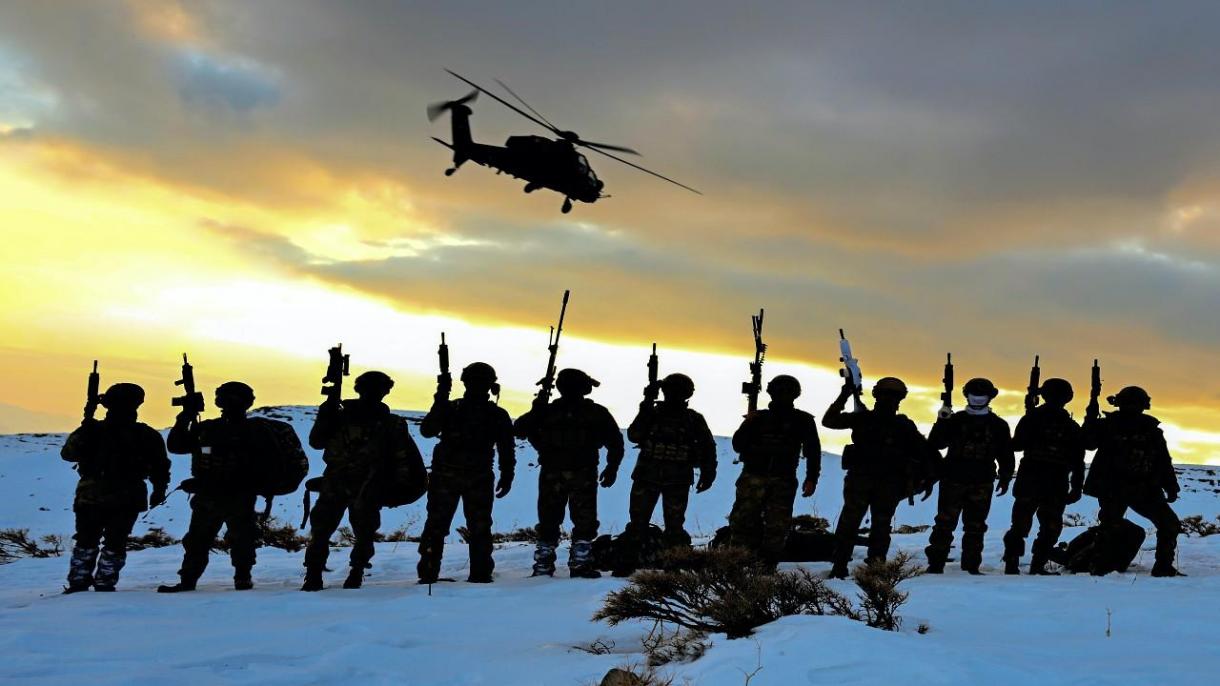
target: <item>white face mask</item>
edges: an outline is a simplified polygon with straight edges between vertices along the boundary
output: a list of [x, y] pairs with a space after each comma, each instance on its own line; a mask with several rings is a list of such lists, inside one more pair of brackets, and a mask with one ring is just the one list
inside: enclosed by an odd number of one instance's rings
[[989, 404], [991, 400], [990, 396], [982, 395], [967, 395], [966, 398], [968, 404], [966, 408], [966, 412], [973, 415], [984, 415], [990, 412]]

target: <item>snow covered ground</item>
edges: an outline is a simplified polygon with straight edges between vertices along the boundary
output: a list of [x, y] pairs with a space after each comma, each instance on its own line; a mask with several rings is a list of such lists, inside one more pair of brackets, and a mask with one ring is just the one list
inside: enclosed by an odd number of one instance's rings
[[[67, 559], [22, 559], [0, 569], [0, 680], [6, 683], [189, 684], [230, 683], [595, 684], [610, 667], [642, 660], [640, 642], [649, 626], [607, 626], [589, 619], [606, 593], [623, 585], [621, 580], [529, 579], [530, 547], [512, 543], [497, 550], [497, 582], [490, 586], [442, 582], [429, 589], [414, 584], [414, 545], [381, 543], [364, 590], [339, 590], [347, 551], [340, 548], [332, 558], [331, 589], [317, 594], [299, 594], [301, 555], [262, 549], [253, 593], [232, 592], [228, 560], [216, 554], [198, 592], [176, 596], [156, 595], [153, 587], [176, 577], [180, 547], [132, 552], [118, 594], [58, 595]], [[717, 636], [707, 654], [693, 663], [669, 667], [668, 672], [696, 684], [743, 684], [747, 673], [762, 667], [750, 683], [1055, 684], [1213, 684], [1220, 666], [1220, 649], [1214, 641], [1220, 598], [1220, 537], [1182, 539], [1179, 565], [1191, 577], [1165, 580], [1149, 578], [1152, 538], [1129, 574], [1104, 577], [1015, 578], [996, 573], [1011, 500], [1001, 497], [993, 509], [983, 578], [957, 572], [909, 581], [904, 631], [890, 634], [839, 618], [793, 617], [763, 628], [752, 638], [732, 641]], [[22, 527], [37, 535], [72, 532], [71, 496], [76, 474], [57, 457], [62, 435], [0, 436], [0, 528]], [[691, 497], [690, 530], [706, 537], [725, 522], [737, 470], [724, 441], [720, 480], [711, 492]], [[537, 470], [523, 445], [515, 491], [495, 506], [497, 531], [532, 525]], [[1181, 515], [1200, 514], [1213, 521], [1220, 511], [1220, 469], [1181, 467], [1184, 495], [1174, 508]], [[813, 499], [798, 500], [798, 511], [834, 518], [841, 503], [838, 459], [827, 455], [820, 489]], [[603, 531], [619, 531], [625, 521], [631, 452], [618, 485], [601, 493]], [[181, 492], [137, 526], [137, 533], [155, 525], [181, 537], [189, 514]], [[384, 531], [405, 527], [416, 534], [422, 526], [422, 504], [386, 511]], [[454, 535], [448, 548], [444, 575], [465, 578], [465, 551]], [[929, 524], [934, 510], [931, 502], [900, 508], [897, 524]], [[274, 512], [285, 521], [300, 522], [299, 497], [279, 499]], [[926, 533], [895, 536], [895, 547], [919, 554], [926, 542]], [[282, 408], [271, 411], [307, 430], [312, 409]], [[1095, 502], [1089, 499], [1071, 508], [1086, 521], [1095, 517]], [[599, 640], [612, 653], [596, 656], [580, 649]], [[186, 475], [186, 458], [175, 458], [175, 483]], [[852, 593], [851, 582], [833, 582], [844, 593]], [[922, 623], [931, 628], [924, 636], [914, 630]]]

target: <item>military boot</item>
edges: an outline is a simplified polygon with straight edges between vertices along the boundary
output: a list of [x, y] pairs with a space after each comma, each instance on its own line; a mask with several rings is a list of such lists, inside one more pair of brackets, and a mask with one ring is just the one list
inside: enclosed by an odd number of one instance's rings
[[[1019, 558], [1015, 557], [1007, 557], [1003, 559], [1005, 564], [1004, 573], [1007, 575], [1020, 575], [1019, 562]], [[1033, 572], [1033, 566], [1031, 563], [1031, 575]]]
[[72, 553], [67, 580], [68, 584], [63, 593], [68, 594], [87, 590], [94, 585], [94, 569], [96, 565], [99, 553], [99, 548], [87, 548], [79, 546], [75, 546]]
[[[848, 567], [846, 563], [840, 563], [836, 562], [832, 567], [829, 577], [833, 579], [847, 579], [849, 575]], [[942, 573], [943, 571], [943, 565], [942, 567]]]
[[234, 578], [234, 589], [240, 591], [250, 590], [254, 587], [251, 570], [250, 568], [235, 569]]
[[303, 584], [300, 590], [307, 592], [314, 592], [322, 590], [324, 586], [321, 568], [307, 568]]
[[184, 577], [177, 584], [171, 585], [162, 585], [157, 588], [157, 593], [169, 593], [192, 592], [196, 590], [197, 581], [193, 579], [189, 579]]
[[1039, 555], [1034, 555], [1031, 561], [1029, 574], [1041, 576], [1060, 576], [1059, 572], [1050, 571], [1046, 567], [1048, 560], [1045, 556]]
[[1152, 577], [1183, 577], [1188, 576], [1179, 570], [1170, 562], [1156, 562], [1151, 571]]
[[125, 567], [126, 555], [126, 550], [113, 550], [109, 548], [103, 548], [100, 552], [97, 564], [97, 570], [94, 580], [94, 591], [113, 591], [117, 584], [121, 570]]
[[573, 541], [569, 561], [570, 577], [577, 578], [597, 579], [601, 577], [600, 572], [594, 568], [592, 556], [592, 541]]
[[555, 545], [547, 543], [539, 542], [534, 553], [534, 560], [532, 576], [553, 576], [555, 571], [556, 555]]
[[362, 587], [364, 575], [364, 567], [362, 566], [352, 566], [346, 579], [343, 584], [343, 589], [358, 589]]
[[964, 571], [971, 575], [984, 575], [980, 568], [980, 564], [972, 563], [970, 564], [963, 564], [962, 567], [963, 571]]

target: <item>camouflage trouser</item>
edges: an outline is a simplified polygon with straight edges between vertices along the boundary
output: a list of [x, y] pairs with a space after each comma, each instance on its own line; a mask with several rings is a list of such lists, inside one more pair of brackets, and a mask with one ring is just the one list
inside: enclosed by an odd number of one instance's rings
[[117, 584], [120, 572], [126, 562], [126, 545], [131, 531], [140, 512], [129, 508], [120, 509], [82, 505], [77, 507], [75, 513], [76, 525], [75, 542], [70, 563], [68, 582], [70, 586], [80, 587], [95, 584], [104, 587], [113, 587]]
[[207, 567], [209, 554], [216, 537], [222, 527], [226, 527], [225, 539], [228, 543], [231, 562], [235, 571], [248, 573], [255, 563], [259, 538], [255, 509], [256, 496], [252, 494], [227, 494], [197, 493], [191, 500], [192, 514], [188, 530], [182, 541], [184, 556], [179, 575], [184, 581], [196, 581]]
[[691, 538], [684, 528], [685, 518], [690, 491], [690, 483], [662, 484], [640, 479], [634, 479], [630, 493], [628, 530], [634, 534], [642, 534], [647, 531], [658, 500], [661, 500], [664, 525], [664, 532], [667, 545], [690, 545]]
[[1097, 545], [1101, 549], [1111, 549], [1116, 533], [1116, 525], [1122, 522], [1128, 509], [1151, 521], [1156, 527], [1157, 538], [1155, 556], [1155, 562], [1159, 565], [1173, 565], [1178, 537], [1182, 533], [1181, 521], [1160, 492], [1121, 498], [1099, 498], [1100, 511], [1098, 515], [1101, 532]]
[[790, 525], [797, 487], [796, 476], [772, 476], [751, 474], [743, 472], [736, 482], [736, 496], [729, 518], [732, 544], [755, 550], [766, 561], [777, 562], [783, 552]]
[[482, 472], [433, 470], [429, 484], [427, 504], [427, 516], [419, 547], [418, 575], [421, 580], [436, 580], [440, 570], [445, 540], [460, 502], [462, 506], [467, 529], [467, 540], [470, 558], [469, 573], [471, 577], [491, 576], [494, 566], [492, 555], [493, 546], [491, 536], [495, 475], [490, 469]]
[[1057, 493], [1034, 497], [1017, 497], [1014, 501], [1011, 518], [1011, 527], [1004, 537], [1005, 550], [1004, 555], [1005, 560], [1017, 561], [1024, 555], [1026, 546], [1025, 541], [1031, 531], [1035, 515], [1038, 521], [1039, 529], [1032, 547], [1033, 558], [1045, 561], [1058, 542], [1063, 528], [1063, 516], [1066, 506], [1066, 494]]
[[355, 541], [350, 554], [350, 566], [355, 569], [367, 569], [375, 551], [374, 544], [376, 535], [381, 523], [380, 508], [374, 504], [324, 491], [310, 513], [311, 534], [310, 541], [305, 553], [305, 568], [321, 570], [325, 567], [330, 551], [330, 538], [338, 528], [346, 511]]
[[898, 505], [904, 496], [902, 485], [891, 479], [849, 470], [844, 480], [844, 503], [835, 532], [837, 543], [834, 563], [836, 567], [845, 567], [851, 559], [865, 514], [869, 514], [871, 518], [868, 540], [867, 560], [885, 560], [890, 546], [892, 520]]
[[592, 541], [598, 536], [597, 502], [598, 474], [596, 465], [574, 470], [566, 470], [542, 466], [539, 477], [539, 489], [537, 506], [539, 522], [536, 530], [539, 542], [557, 547], [566, 508], [570, 515], [573, 526], [572, 541]]
[[960, 517], [963, 524], [961, 567], [965, 569], [977, 568], [981, 563], [984, 544], [984, 535], [988, 528], [986, 520], [990, 510], [992, 500], [993, 482], [965, 483], [942, 481], [939, 488], [938, 510], [925, 552], [930, 564], [943, 564], [949, 554], [954, 538], [954, 534]]

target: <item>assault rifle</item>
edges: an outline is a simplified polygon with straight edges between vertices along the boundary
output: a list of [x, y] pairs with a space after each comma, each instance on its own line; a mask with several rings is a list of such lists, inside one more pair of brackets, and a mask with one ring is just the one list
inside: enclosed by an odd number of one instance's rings
[[563, 297], [561, 309], [557, 326], [551, 328], [548, 345], [549, 357], [545, 376], [536, 383], [540, 388], [535, 398], [535, 404], [548, 404], [553, 391], [556, 372], [556, 361], [559, 342], [563, 328], [563, 324], [571, 290], [565, 290]]
[[1026, 412], [1032, 412], [1037, 406], [1039, 397], [1040, 379], [1040, 357], [1036, 355], [1034, 363], [1031, 369], [1030, 376], [1024, 403]]
[[861, 398], [862, 388], [862, 377], [857, 358], [853, 357], [850, 342], [845, 338], [844, 330], [840, 328], [840, 360], [844, 366], [840, 373], [846, 384], [850, 384], [853, 390], [853, 412], [860, 412], [865, 409]]
[[1091, 381], [1089, 402], [1086, 409], [1086, 420], [1099, 418], [1100, 414], [1099, 399], [1102, 388], [1101, 372], [1098, 360], [1095, 358], [1091, 372]]
[[954, 368], [951, 357], [951, 353], [947, 353], [943, 378], [944, 390], [941, 396], [942, 406], [938, 413], [938, 418], [942, 419], [946, 419], [952, 416], [953, 412], [952, 405], [952, 398], [954, 386]]
[[645, 400], [649, 403], [656, 403], [660, 389], [659, 378], [659, 361], [657, 353], [656, 343], [652, 343], [652, 351], [649, 357], [647, 365], [648, 375], [648, 383], [644, 391]]
[[183, 395], [172, 399], [172, 406], [183, 408], [182, 412], [194, 415], [198, 415], [204, 411], [204, 399], [203, 394], [197, 391], [193, 371], [193, 366], [189, 363], [186, 352], [184, 353], [180, 379], [174, 382], [176, 386], [181, 386], [183, 390]]
[[438, 348], [439, 373], [437, 377], [437, 388], [436, 397], [439, 399], [447, 399], [452, 389], [452, 379], [450, 371], [449, 351], [444, 332], [441, 332], [441, 341]]
[[762, 339], [762, 333], [764, 314], [764, 310], [760, 309], [758, 315], [752, 315], [752, 325], [755, 349], [754, 360], [749, 366], [750, 374], [750, 379], [742, 384], [742, 392], [747, 396], [747, 415], [757, 412], [759, 396], [762, 389], [762, 370], [767, 346]]
[[329, 359], [326, 373], [322, 380], [323, 384], [320, 393], [327, 397], [328, 401], [342, 401], [342, 377], [350, 375], [350, 355], [342, 353], [342, 343], [328, 350]]
[[94, 419], [98, 405], [100, 404], [100, 376], [98, 370], [98, 361], [94, 359], [92, 370], [88, 377], [87, 390], [87, 399], [84, 408], [84, 420], [90, 420]]

